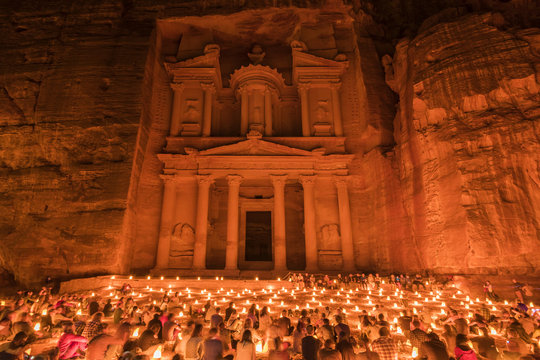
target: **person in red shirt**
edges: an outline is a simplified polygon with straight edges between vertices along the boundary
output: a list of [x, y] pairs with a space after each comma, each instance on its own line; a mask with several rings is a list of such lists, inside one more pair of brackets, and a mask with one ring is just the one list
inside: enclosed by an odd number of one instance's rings
[[83, 355], [86, 350], [88, 341], [85, 337], [74, 334], [74, 326], [72, 322], [67, 322], [64, 326], [64, 331], [59, 340], [57, 346], [59, 350], [59, 360], [69, 359], [73, 359]]

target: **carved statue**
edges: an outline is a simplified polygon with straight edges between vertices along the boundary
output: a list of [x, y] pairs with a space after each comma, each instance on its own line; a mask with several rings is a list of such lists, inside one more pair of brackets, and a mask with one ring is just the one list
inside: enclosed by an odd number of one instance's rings
[[184, 113], [184, 118], [187, 122], [191, 123], [195, 123], [199, 121], [200, 119], [201, 113], [197, 108], [199, 101], [198, 99], [186, 99], [186, 105], [187, 107]]
[[254, 44], [251, 50], [248, 54], [248, 56], [252, 64], [256, 65], [261, 64], [266, 54], [260, 44]]
[[329, 112], [328, 107], [328, 100], [321, 100], [317, 101], [318, 105], [315, 111], [316, 120], [318, 120], [315, 122], [322, 123], [327, 123], [328, 121], [328, 116]]
[[336, 250], [340, 248], [341, 238], [339, 233], [339, 229], [337, 224], [327, 224], [321, 227], [321, 236], [326, 249]]
[[173, 232], [171, 236], [171, 244], [170, 246], [171, 256], [175, 256], [182, 255], [184, 252], [192, 250], [195, 241], [195, 237], [194, 230], [189, 224], [185, 223], [178, 223], [174, 228]]

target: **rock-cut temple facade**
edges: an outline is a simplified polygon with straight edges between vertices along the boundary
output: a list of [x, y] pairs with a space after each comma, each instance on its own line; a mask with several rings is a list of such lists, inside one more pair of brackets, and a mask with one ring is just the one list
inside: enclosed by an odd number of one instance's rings
[[344, 122], [351, 120], [350, 111], [344, 119], [344, 99], [353, 97], [353, 86], [346, 84], [346, 77], [350, 76], [352, 51], [336, 41], [335, 26], [348, 37], [352, 35], [351, 23], [339, 26], [340, 20], [330, 25], [331, 35], [322, 40], [320, 26], [304, 27], [297, 38], [284, 40], [279, 46], [262, 43], [232, 45], [219, 41], [211, 29], [185, 27], [178, 34], [176, 56], [159, 56], [157, 61], [163, 76], [160, 86], [166, 86], [169, 100], [160, 105], [160, 114], [167, 125], [161, 141], [165, 144], [156, 155], [162, 170], [158, 174], [163, 189], [160, 196], [159, 221], [151, 237], [157, 241], [153, 269], [155, 273], [186, 271], [202, 272], [219, 270], [226, 274], [238, 274], [244, 270], [268, 271], [284, 273], [290, 270], [317, 272], [325, 270], [356, 272], [354, 243], [349, 190], [350, 164], [355, 155], [346, 152]]

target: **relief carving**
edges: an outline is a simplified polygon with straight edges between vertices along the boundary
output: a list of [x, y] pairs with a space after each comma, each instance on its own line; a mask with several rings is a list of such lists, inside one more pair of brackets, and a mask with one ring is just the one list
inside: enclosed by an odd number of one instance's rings
[[201, 113], [198, 109], [199, 101], [200, 103], [199, 99], [186, 99], [186, 109], [184, 113], [184, 122], [191, 123], [198, 123], [200, 119], [201, 115]]
[[339, 228], [337, 224], [326, 224], [321, 227], [321, 234], [322, 240], [328, 250], [340, 250], [341, 238], [339, 232]]
[[185, 223], [178, 223], [174, 228], [171, 237], [170, 257], [190, 256], [193, 254], [193, 250], [195, 239], [195, 235], [194, 230], [189, 224]]
[[314, 132], [314, 136], [331, 136], [331, 125], [328, 120], [329, 116], [329, 100], [317, 100], [317, 107], [315, 110], [315, 123], [313, 124]]
[[251, 50], [248, 54], [248, 56], [252, 64], [256, 65], [261, 64], [266, 54], [263, 50], [263, 48], [258, 44], [254, 44]]

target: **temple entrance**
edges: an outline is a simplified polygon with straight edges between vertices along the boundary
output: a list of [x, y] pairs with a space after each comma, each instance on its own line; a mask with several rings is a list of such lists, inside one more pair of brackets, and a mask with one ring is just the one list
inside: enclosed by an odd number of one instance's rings
[[245, 261], [272, 261], [272, 226], [271, 211], [246, 211], [246, 234], [245, 239], [246, 243], [245, 250]]

